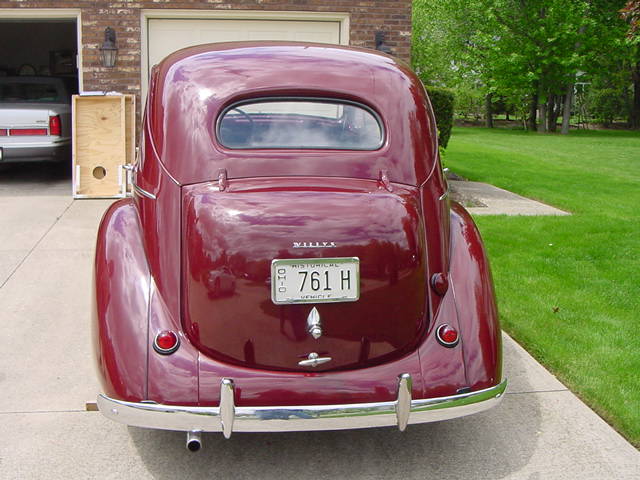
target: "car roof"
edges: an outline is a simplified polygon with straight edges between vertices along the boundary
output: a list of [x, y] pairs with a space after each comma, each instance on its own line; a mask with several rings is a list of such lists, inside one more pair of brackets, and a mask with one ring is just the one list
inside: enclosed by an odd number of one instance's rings
[[[180, 50], [168, 56], [153, 69], [147, 106], [147, 133], [159, 157], [171, 175], [181, 184], [199, 183], [216, 177], [220, 168], [226, 169], [229, 177], [296, 175], [322, 175], [367, 178], [379, 178], [381, 170], [386, 170], [390, 181], [414, 185], [423, 183], [434, 168], [437, 149], [435, 124], [429, 103], [420, 81], [407, 65], [395, 58], [372, 50], [321, 44], [293, 42], [232, 42], [197, 46]], [[388, 133], [382, 149], [371, 152], [313, 151], [314, 161], [299, 162], [300, 155], [311, 156], [310, 152], [280, 151], [228, 151], [217, 142], [213, 126], [219, 114], [229, 105], [239, 100], [283, 96], [338, 98], [364, 103], [379, 114]]]

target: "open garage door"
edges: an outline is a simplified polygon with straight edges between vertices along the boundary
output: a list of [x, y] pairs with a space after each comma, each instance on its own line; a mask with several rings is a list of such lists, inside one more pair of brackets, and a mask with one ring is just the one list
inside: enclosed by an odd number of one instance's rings
[[0, 75], [50, 75], [71, 77], [78, 78], [78, 72], [76, 63], [77, 49], [77, 28], [75, 19], [4, 19], [0, 18]]
[[77, 65], [78, 47], [77, 18], [44, 18], [36, 12], [26, 12], [32, 17], [18, 18], [14, 14], [3, 18], [0, 12], [0, 184], [4, 193], [29, 194], [68, 194], [69, 190], [71, 155], [71, 95], [78, 92], [78, 70]]

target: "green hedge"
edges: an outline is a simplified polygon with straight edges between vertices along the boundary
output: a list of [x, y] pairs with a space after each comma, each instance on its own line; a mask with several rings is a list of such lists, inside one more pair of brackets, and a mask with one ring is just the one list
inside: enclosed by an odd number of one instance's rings
[[430, 86], [425, 86], [429, 96], [434, 111], [438, 133], [439, 144], [442, 148], [446, 148], [450, 137], [453, 124], [454, 114], [455, 95], [450, 89]]

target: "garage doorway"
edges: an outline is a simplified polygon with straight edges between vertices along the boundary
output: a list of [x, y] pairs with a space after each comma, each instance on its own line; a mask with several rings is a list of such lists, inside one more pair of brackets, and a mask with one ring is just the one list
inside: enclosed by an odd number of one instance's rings
[[[41, 134], [42, 128], [34, 128], [29, 122], [44, 122], [35, 118], [31, 119], [26, 112], [48, 103], [50, 99], [43, 92], [46, 87], [37, 82], [48, 82], [47, 77], [59, 78], [64, 85], [64, 91], [69, 94], [79, 93], [81, 83], [81, 72], [78, 67], [80, 36], [78, 30], [79, 11], [61, 10], [38, 10], [20, 11], [13, 10], [0, 10], [0, 76], [5, 85], [0, 102], [0, 117], [3, 122], [0, 132], [6, 140], [11, 133], [4, 124], [14, 125], [16, 131], [22, 131], [26, 143], [31, 137], [38, 141], [37, 135], [43, 135], [42, 142], [49, 133]], [[43, 150], [35, 148], [24, 155], [5, 155], [0, 161], [0, 195], [69, 195], [71, 176], [71, 152], [69, 139], [69, 148], [65, 148], [46, 162], [35, 153]], [[49, 117], [58, 117], [57, 122], [62, 122], [61, 136], [70, 137], [66, 124], [71, 122], [65, 111], [55, 112], [51, 110]], [[32, 78], [31, 89], [20, 86]], [[27, 128], [33, 129], [34, 137], [24, 133]], [[45, 96], [31, 99], [31, 93]], [[65, 100], [51, 99], [66, 103], [66, 95], [59, 97]], [[45, 129], [52, 126], [44, 123]], [[7, 142], [7, 149], [12, 147]]]

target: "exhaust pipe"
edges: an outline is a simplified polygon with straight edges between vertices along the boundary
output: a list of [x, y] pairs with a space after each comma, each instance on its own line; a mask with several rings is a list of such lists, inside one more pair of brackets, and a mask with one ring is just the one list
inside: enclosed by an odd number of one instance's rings
[[187, 431], [186, 446], [187, 449], [192, 452], [196, 452], [200, 450], [202, 446], [201, 435], [201, 431], [192, 431], [188, 432]]

